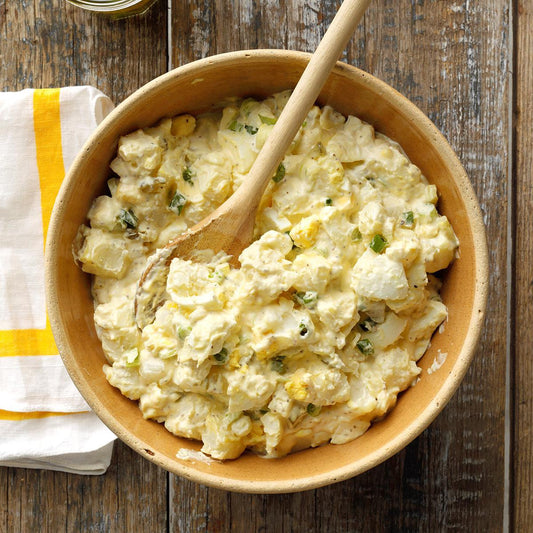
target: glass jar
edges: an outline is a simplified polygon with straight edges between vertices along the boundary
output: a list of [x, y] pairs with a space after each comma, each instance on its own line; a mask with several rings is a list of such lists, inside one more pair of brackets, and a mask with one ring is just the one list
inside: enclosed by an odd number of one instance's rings
[[118, 19], [141, 14], [147, 11], [157, 0], [67, 0], [67, 2], [83, 9], [107, 15], [112, 18]]

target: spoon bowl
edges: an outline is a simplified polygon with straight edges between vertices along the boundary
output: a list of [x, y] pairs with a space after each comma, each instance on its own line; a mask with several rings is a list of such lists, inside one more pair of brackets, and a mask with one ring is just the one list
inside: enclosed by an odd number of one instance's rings
[[214, 252], [224, 251], [230, 258], [229, 263], [236, 268], [240, 266], [238, 260], [241, 251], [247, 247], [252, 240], [257, 205], [247, 205], [248, 190], [240, 188], [223, 204], [203, 220], [171, 241], [164, 247], [158, 250], [150, 257], [138, 283], [134, 305], [135, 316], [138, 327], [142, 329], [154, 320], [156, 311], [166, 292], [166, 282], [171, 261], [175, 258], [190, 259], [197, 250], [204, 250], [208, 249]]

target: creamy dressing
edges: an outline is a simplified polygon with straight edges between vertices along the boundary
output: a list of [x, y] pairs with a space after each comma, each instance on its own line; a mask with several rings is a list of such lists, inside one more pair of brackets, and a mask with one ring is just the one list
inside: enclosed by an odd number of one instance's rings
[[103, 368], [108, 381], [130, 399], [137, 400], [144, 416], [159, 421], [174, 434], [203, 441], [202, 452], [216, 459], [236, 458], [248, 448], [266, 457], [279, 457], [296, 450], [329, 442], [340, 444], [357, 438], [394, 405], [398, 394], [417, 380], [421, 370], [416, 363], [428, 347], [433, 332], [448, 314], [439, 296], [440, 282], [431, 274], [447, 267], [457, 253], [458, 241], [447, 219], [436, 211], [437, 191], [394, 143], [354, 116], [346, 118], [329, 107], [313, 107], [264, 195], [256, 221], [254, 242], [239, 256], [240, 269], [233, 268], [224, 254], [203, 253], [192, 262], [176, 258], [170, 264], [164, 303], [156, 312], [154, 321], [139, 331], [134, 321], [133, 306], [136, 285], [151, 253], [213, 211], [242, 183], [289, 95], [283, 92], [261, 102], [250, 99], [229, 101], [219, 112], [198, 116], [182, 115], [123, 137], [111, 167], [116, 176], [109, 181], [110, 196], [97, 197], [88, 215], [90, 225], [81, 227], [75, 244], [76, 256], [84, 270], [94, 275], [95, 324], [109, 363]]

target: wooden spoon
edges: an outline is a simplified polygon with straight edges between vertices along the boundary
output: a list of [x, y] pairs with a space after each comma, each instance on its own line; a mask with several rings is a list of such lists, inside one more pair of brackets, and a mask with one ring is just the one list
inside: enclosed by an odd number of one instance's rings
[[138, 327], [142, 329], [154, 320], [156, 311], [162, 302], [165, 291], [170, 262], [177, 257], [189, 259], [194, 251], [201, 250], [223, 251], [232, 257], [232, 265], [238, 267], [238, 256], [252, 241], [256, 212], [265, 189], [294, 138], [363, 15], [371, 0], [344, 0], [332, 22], [308, 64], [243, 183], [228, 200], [206, 218], [158, 250], [150, 257], [138, 284], [135, 299], [135, 316]]

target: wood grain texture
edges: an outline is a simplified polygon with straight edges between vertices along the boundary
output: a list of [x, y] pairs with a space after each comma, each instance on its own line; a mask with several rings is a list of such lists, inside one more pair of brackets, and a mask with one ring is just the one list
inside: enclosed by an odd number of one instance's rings
[[[91, 84], [102, 90], [117, 103], [150, 79], [166, 71], [167, 65], [166, 19], [167, 7], [163, 2], [156, 6], [145, 16], [116, 22], [78, 9], [61, 0], [29, 1], [7, 0], [0, 3], [0, 86], [2, 90], [20, 90], [24, 88]], [[0, 468], [0, 532], [23, 532], [136, 531], [139, 525], [155, 532], [167, 531], [167, 473], [141, 458], [122, 444], [117, 444], [110, 469], [103, 477], [79, 476], [56, 472], [7, 468]]]
[[533, 227], [533, 158], [532, 154], [533, 136], [531, 129], [533, 118], [533, 1], [525, 0], [517, 4], [515, 85], [516, 89], [516, 120], [515, 127], [516, 157], [513, 178], [515, 190], [516, 212], [514, 265], [515, 265], [514, 337], [515, 341], [514, 389], [514, 519], [513, 523], [515, 531], [530, 531], [533, 523], [532, 489], [533, 485], [533, 357], [533, 335], [531, 327], [533, 320], [533, 244], [530, 231]]
[[50, 532], [65, 531], [69, 532], [92, 531], [98, 532], [121, 531], [135, 531], [138, 525], [149, 526], [152, 532], [162, 532], [167, 530], [167, 473], [143, 459], [120, 442], [115, 447], [112, 464], [104, 476], [82, 476], [42, 470], [0, 468], [1, 486], [6, 488], [2, 492], [0, 531], [33, 533], [37, 531]]
[[[377, 76], [403, 93], [427, 113], [449, 140], [465, 166], [481, 201], [489, 236], [493, 287], [485, 331], [475, 360], [462, 386], [447, 408], [423, 435], [402, 452], [383, 465], [356, 479], [311, 492], [306, 498], [313, 501], [314, 520], [309, 515], [304, 527], [312, 531], [375, 531], [500, 530], [503, 525], [505, 369], [506, 340], [499, 326], [505, 320], [507, 231], [505, 227], [507, 187], [506, 181], [509, 135], [508, 113], [510, 82], [509, 13], [505, 2], [495, 1], [485, 3], [381, 0], [372, 4], [342, 59]], [[182, 64], [207, 55], [243, 48], [292, 48], [312, 52], [335, 12], [335, 2], [224, 2], [199, 0], [185, 17], [186, 6], [179, 2], [173, 3], [179, 15], [173, 19], [174, 65]], [[262, 531], [303, 531], [298, 509], [300, 495], [274, 496], [232, 496], [231, 526], [233, 531], [247, 531], [247, 525], [253, 524]], [[220, 40], [219, 31], [221, 20], [229, 21], [230, 39]], [[207, 490], [215, 499], [215, 508], [222, 507], [228, 496]], [[202, 526], [208, 531], [218, 531], [206, 522]], [[242, 515], [232, 511], [236, 508], [247, 509]], [[180, 488], [182, 481], [173, 477], [172, 481]], [[194, 503], [190, 500], [182, 503], [184, 509]], [[249, 6], [248, 16], [243, 16], [244, 6]], [[196, 19], [191, 13], [208, 14]], [[281, 501], [285, 510], [280, 512]]]
[[412, 454], [411, 471], [412, 481], [425, 497], [421, 507], [416, 506], [417, 494], [403, 499], [410, 509], [404, 516], [425, 531], [440, 527], [446, 530], [467, 529], [500, 531], [503, 523], [503, 507], [499, 504], [504, 496], [504, 432], [506, 336], [502, 335], [501, 324], [505, 322], [507, 229], [505, 222], [507, 216], [505, 199], [508, 193], [506, 176], [510, 155], [508, 151], [510, 135], [507, 123], [510, 87], [509, 14], [505, 3], [431, 2], [401, 3], [384, 1], [380, 20], [368, 17], [370, 32], [368, 58], [361, 66], [391, 84], [414, 102], [433, 120], [455, 149], [474, 185], [484, 213], [490, 250], [491, 284], [486, 325], [476, 357], [465, 380], [447, 408], [414, 445], [418, 450], [407, 449], [407, 455]]
[[90, 84], [97, 87], [117, 103], [145, 83], [167, 70], [166, 7], [165, 2], [158, 2], [145, 16], [116, 21], [80, 9], [60, 0], [25, 1], [15, 0], [4, 0], [0, 5], [0, 89], [5, 90], [19, 90], [30, 87], [54, 87]]
[[[531, 345], [533, 266], [533, 247], [529, 238], [533, 221], [531, 134], [533, 70], [533, 1], [502, 1], [374, 0], [343, 59], [368, 71], [401, 91], [429, 115], [447, 137], [467, 169], [480, 200], [487, 225], [491, 259], [491, 291], [486, 326], [476, 358], [459, 391], [436, 421], [412, 444], [385, 463], [356, 478], [332, 486], [297, 494], [269, 496], [232, 494], [200, 486], [162, 471], [118, 443], [109, 473], [93, 478], [60, 473], [7, 468], [0, 468], [0, 531], [246, 531], [277, 532], [501, 531], [504, 522], [505, 372], [508, 276], [514, 279], [514, 444], [511, 469], [515, 478], [509, 494], [512, 514], [511, 531], [529, 531], [533, 522], [532, 498], [533, 412]], [[167, 69], [167, 46], [171, 47], [170, 62], [174, 67], [208, 55], [246, 48], [286, 48], [312, 52], [333, 16], [337, 6], [333, 0], [210, 0], [172, 1], [172, 35], [167, 36], [167, 2], [158, 2], [145, 17], [116, 22], [81, 11], [58, 0], [30, 1], [0, 0], [0, 87], [5, 90], [91, 83], [119, 102], [138, 87]], [[506, 219], [516, 220], [514, 271], [508, 272]], [[517, 109], [514, 138], [509, 113], [513, 69]], [[509, 201], [508, 170], [512, 158], [514, 162], [514, 203]], [[515, 63], [512, 54], [511, 12], [516, 16]]]

